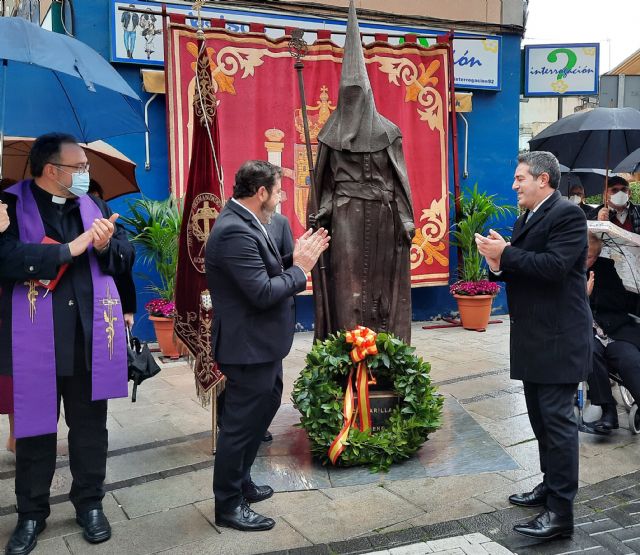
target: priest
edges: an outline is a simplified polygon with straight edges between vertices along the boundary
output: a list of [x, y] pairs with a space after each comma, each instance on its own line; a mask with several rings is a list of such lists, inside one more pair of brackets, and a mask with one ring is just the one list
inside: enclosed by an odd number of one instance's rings
[[110, 539], [111, 528], [102, 508], [107, 452], [107, 398], [127, 396], [126, 340], [122, 310], [113, 277], [130, 272], [134, 253], [123, 229], [115, 224], [117, 218], [102, 200], [87, 195], [90, 169], [85, 152], [70, 135], [49, 134], [40, 137], [34, 142], [30, 155], [31, 179], [14, 184], [1, 194], [0, 200], [7, 204], [10, 226], [0, 237], [0, 375], [12, 375], [16, 442], [16, 491], [18, 523], [6, 547], [7, 555], [22, 555], [32, 551], [50, 513], [49, 500], [50, 488], [56, 465], [57, 423], [62, 401], [68, 429], [69, 461], [73, 480], [69, 496], [76, 511], [76, 519], [89, 543], [98, 543]]

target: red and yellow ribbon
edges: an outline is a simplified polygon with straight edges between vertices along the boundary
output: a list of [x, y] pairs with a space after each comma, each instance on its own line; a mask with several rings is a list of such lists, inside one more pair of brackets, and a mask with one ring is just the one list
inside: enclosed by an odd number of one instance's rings
[[359, 325], [356, 329], [346, 332], [346, 341], [353, 345], [350, 355], [353, 362], [357, 364], [357, 368], [351, 368], [346, 388], [343, 409], [344, 424], [341, 430], [330, 446], [328, 453], [331, 462], [335, 465], [346, 446], [349, 430], [356, 420], [354, 413], [354, 395], [352, 382], [355, 369], [356, 372], [356, 385], [358, 397], [359, 427], [361, 431], [371, 430], [370, 401], [369, 396], [367, 367], [364, 361], [367, 356], [378, 354], [376, 342], [377, 334], [369, 328]]

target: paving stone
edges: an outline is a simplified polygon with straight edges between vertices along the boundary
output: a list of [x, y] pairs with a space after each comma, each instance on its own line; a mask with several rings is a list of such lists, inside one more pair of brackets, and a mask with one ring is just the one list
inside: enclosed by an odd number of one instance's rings
[[421, 526], [425, 524], [432, 524], [462, 518], [481, 513], [493, 512], [493, 507], [473, 498], [470, 498], [457, 503], [445, 504], [431, 511], [413, 518], [408, 521], [412, 526]]
[[[476, 531], [480, 530], [491, 535], [499, 534], [501, 526], [501, 522], [492, 515], [494, 514], [481, 514], [457, 520], [466, 530], [472, 531]], [[465, 538], [472, 543], [481, 543], [485, 541], [491, 541], [487, 537], [480, 533], [476, 532], [476, 533], [465, 535]], [[473, 541], [468, 538], [479, 538]]]
[[394, 492], [427, 511], [432, 511], [442, 508], [442, 499], [455, 500], [462, 502], [474, 496], [511, 483], [505, 478], [494, 473], [487, 473], [480, 476], [475, 475], [469, 476], [445, 476], [434, 481], [430, 479], [386, 483], [385, 488]]
[[[302, 514], [294, 512], [287, 513], [284, 517], [297, 530], [314, 543], [323, 543], [347, 538], [417, 516], [422, 511], [410, 503], [383, 488], [373, 488], [342, 499], [330, 500], [322, 509], [318, 509], [311, 513]], [[358, 515], [357, 519], [352, 517]], [[367, 510], [363, 511], [364, 506]]]
[[308, 541], [281, 518], [277, 518], [275, 527], [269, 531], [252, 534], [222, 527], [220, 534], [216, 534], [211, 527], [212, 534], [209, 538], [189, 543], [185, 543], [161, 552], [165, 555], [249, 555], [290, 548], [292, 549], [311, 546]]
[[[107, 542], [91, 546], [90, 555], [103, 555], [107, 554], [120, 555], [144, 555], [165, 550], [193, 542], [205, 540], [211, 544], [215, 541], [220, 541], [215, 530], [193, 506], [187, 506], [118, 523], [112, 526], [112, 538]], [[89, 551], [87, 544], [80, 533], [64, 537], [72, 554], [77, 555], [87, 555]]]
[[633, 549], [622, 542], [616, 538], [611, 534], [607, 533], [597, 534], [596, 541], [605, 548], [613, 555], [626, 555], [634, 553]]
[[486, 551], [490, 555], [513, 555], [511, 551], [506, 548], [498, 543], [495, 542], [483, 543], [482, 546]]
[[636, 525], [618, 530], [612, 531], [611, 534], [615, 537], [621, 541], [625, 542], [631, 540], [640, 539], [640, 525]]
[[430, 549], [434, 552], [444, 551], [450, 549], [461, 548], [471, 544], [462, 536], [456, 536], [437, 540], [433, 540], [426, 542]]
[[640, 514], [638, 511], [640, 507], [637, 505], [630, 506], [626, 504], [605, 511], [605, 514], [620, 525], [624, 527], [640, 524]]
[[585, 533], [591, 535], [605, 532], [609, 532], [613, 530], [620, 529], [621, 525], [614, 521], [609, 518], [604, 518], [593, 522], [588, 522], [580, 525], [579, 529]]
[[450, 521], [448, 522], [443, 522], [421, 527], [423, 534], [423, 538], [426, 540], [431, 540], [438, 539], [455, 535], [462, 535], [465, 531], [459, 523], [455, 521]]
[[430, 553], [433, 551], [426, 542], [422, 542], [416, 544], [395, 548], [389, 550], [390, 555], [420, 555]]
[[32, 552], [33, 555], [70, 555], [70, 552], [63, 538], [59, 537], [41, 540], [42, 536], [39, 536], [37, 546]]
[[212, 474], [210, 469], [205, 469], [159, 480], [116, 490], [112, 493], [129, 517], [133, 518], [182, 506], [212, 498]]
[[366, 550], [369, 551], [372, 547], [368, 537], [363, 537], [361, 538], [356, 538], [349, 540], [329, 543], [329, 548], [331, 552], [336, 554], [336, 555], [352, 553]]

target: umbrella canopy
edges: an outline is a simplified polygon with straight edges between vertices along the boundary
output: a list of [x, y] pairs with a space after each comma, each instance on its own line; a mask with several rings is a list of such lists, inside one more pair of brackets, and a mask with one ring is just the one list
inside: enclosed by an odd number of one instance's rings
[[[104, 192], [104, 200], [109, 200], [128, 193], [139, 192], [139, 188], [136, 181], [135, 172], [136, 164], [110, 145], [102, 141], [96, 141], [82, 146], [85, 150], [91, 168], [90, 173], [92, 178], [100, 184]], [[29, 169], [29, 155], [34, 139], [19, 137], [4, 137], [4, 154], [3, 177], [18, 180], [31, 177]]]
[[36, 136], [53, 131], [67, 133], [84, 143], [113, 136], [144, 132], [146, 128], [140, 99], [113, 67], [95, 51], [85, 44], [68, 36], [48, 31], [19, 17], [0, 17], [0, 134], [27, 136]]
[[552, 124], [529, 141], [530, 149], [534, 151], [548, 151], [554, 154], [560, 162], [573, 170], [577, 168], [598, 168], [609, 169], [615, 166], [633, 151], [640, 148], [640, 111], [633, 108], [596, 108], [590, 111], [585, 111], [569, 115]]
[[640, 171], [640, 148], [635, 150], [625, 158], [615, 167], [614, 171], [616, 172], [635, 173]]
[[[579, 169], [562, 174], [559, 187], [560, 192], [566, 196], [573, 185], [581, 185], [584, 189], [586, 197], [603, 193], [605, 181], [605, 170], [595, 169]], [[610, 172], [609, 177], [613, 176]]]

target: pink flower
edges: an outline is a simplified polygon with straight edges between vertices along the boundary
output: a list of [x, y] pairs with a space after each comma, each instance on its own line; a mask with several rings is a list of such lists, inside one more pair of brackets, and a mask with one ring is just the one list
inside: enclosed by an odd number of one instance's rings
[[500, 290], [500, 286], [496, 283], [488, 280], [470, 281], [463, 281], [459, 280], [450, 286], [450, 293], [456, 295], [470, 296], [481, 295], [491, 295], [495, 296]]
[[145, 304], [145, 308], [151, 316], [171, 318], [175, 315], [175, 303], [164, 299], [159, 298], [151, 301]]

